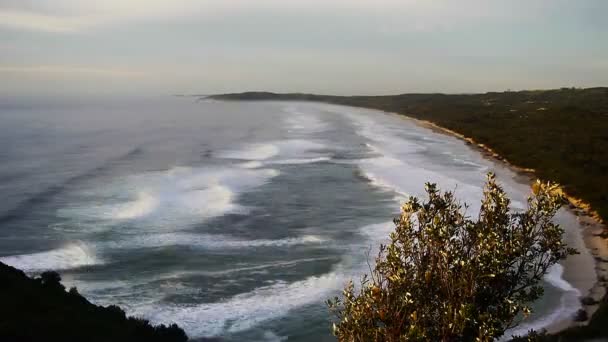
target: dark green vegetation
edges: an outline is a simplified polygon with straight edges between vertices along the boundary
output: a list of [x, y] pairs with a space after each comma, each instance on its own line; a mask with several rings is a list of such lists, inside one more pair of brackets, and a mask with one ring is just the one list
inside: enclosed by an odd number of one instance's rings
[[417, 119], [427, 120], [471, 138], [490, 147], [499, 154], [517, 166], [535, 169], [537, 177], [557, 182], [563, 185], [568, 194], [582, 199], [591, 205], [604, 220], [608, 220], [608, 88], [581, 89], [565, 88], [557, 90], [507, 92], [464, 95], [426, 94], [409, 94], [386, 96], [352, 96], [348, 97], [300, 94], [278, 94], [258, 92], [218, 95], [211, 98], [223, 100], [287, 100], [314, 101], [376, 109], [404, 114]]
[[543, 289], [540, 283], [548, 268], [577, 251], [568, 248], [562, 243], [563, 229], [550, 221], [565, 200], [555, 184], [536, 182], [533, 188], [534, 194], [528, 201], [528, 209], [522, 212], [509, 212], [510, 201], [491, 173], [485, 186], [478, 220], [468, 219], [463, 208], [452, 192], [441, 193], [434, 184], [426, 184], [427, 199], [423, 203], [413, 196], [403, 205], [401, 215], [394, 220], [396, 230], [390, 234], [390, 244], [381, 247], [374, 268], [356, 290], [352, 282], [344, 289], [342, 297], [327, 302], [338, 319], [333, 331], [340, 341], [467, 341], [490, 342], [504, 335], [506, 330], [515, 326], [530, 312], [528, 305], [542, 296]]
[[146, 320], [129, 317], [117, 306], [102, 307], [91, 304], [73, 288], [66, 292], [58, 272], [44, 272], [40, 277], [33, 279], [28, 277], [21, 271], [0, 262], [0, 341], [22, 342], [29, 341], [70, 341], [113, 342], [117, 341], [132, 342], [137, 341], [156, 342], [165, 341], [169, 342], [188, 341], [187, 337], [183, 330], [176, 325], [166, 326], [152, 326]]

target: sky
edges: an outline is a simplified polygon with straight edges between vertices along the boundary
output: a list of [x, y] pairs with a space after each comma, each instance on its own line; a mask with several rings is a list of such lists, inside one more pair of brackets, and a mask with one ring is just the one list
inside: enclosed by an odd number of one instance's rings
[[344, 95], [419, 92], [461, 93], [546, 88], [608, 86], [608, 1], [600, 0], [230, 0], [0, 0], [0, 96], [76, 96], [123, 93], [178, 94], [203, 94], [257, 90], [281, 92], [307, 92]]

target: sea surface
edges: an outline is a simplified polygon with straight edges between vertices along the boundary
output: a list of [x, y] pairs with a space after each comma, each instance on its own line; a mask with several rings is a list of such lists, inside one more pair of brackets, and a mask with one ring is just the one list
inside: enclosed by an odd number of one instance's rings
[[[444, 190], [455, 190], [459, 198], [470, 205], [468, 214], [476, 216], [486, 172], [495, 170], [517, 209], [525, 208], [529, 186], [516, 181], [515, 175], [455, 138], [427, 130], [408, 119], [376, 111], [314, 103], [278, 102], [226, 102], [200, 101], [192, 97], [162, 97], [154, 99], [72, 104], [2, 106], [0, 114], [0, 260], [34, 275], [48, 269], [59, 270], [66, 286], [74, 286], [92, 302], [103, 305], [118, 304], [129, 313], [160, 323], [178, 323], [191, 337], [238, 341], [332, 341], [328, 311], [323, 301], [338, 294], [349, 278], [359, 279], [368, 268], [366, 260], [388, 236], [400, 204], [408, 195], [423, 196], [424, 182], [436, 182]], [[523, 329], [544, 326], [573, 314], [579, 307], [579, 291], [561, 278], [563, 268], [557, 265], [546, 278], [546, 295], [536, 306], [537, 312]], [[567, 225], [569, 241], [581, 242], [573, 216], [562, 212], [559, 219]]]

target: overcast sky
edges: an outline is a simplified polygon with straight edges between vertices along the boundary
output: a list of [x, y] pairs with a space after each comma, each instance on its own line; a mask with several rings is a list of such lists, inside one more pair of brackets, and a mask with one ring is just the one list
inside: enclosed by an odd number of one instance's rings
[[608, 85], [608, 1], [604, 0], [400, 0], [48, 0], [0, 0], [0, 96], [27, 95], [67, 95], [129, 93], [210, 93], [251, 90], [290, 91], [342, 94], [376, 94], [414, 92], [468, 92], [572, 86], [584, 87]]

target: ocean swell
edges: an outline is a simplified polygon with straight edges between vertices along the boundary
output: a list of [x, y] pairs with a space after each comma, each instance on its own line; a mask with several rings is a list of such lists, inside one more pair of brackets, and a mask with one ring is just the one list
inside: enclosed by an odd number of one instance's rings
[[39, 272], [49, 270], [63, 270], [95, 265], [103, 262], [97, 258], [93, 249], [81, 242], [74, 242], [57, 249], [29, 254], [9, 256], [0, 258], [0, 261], [6, 264], [20, 269], [27, 272]]
[[218, 336], [226, 332], [233, 333], [249, 329], [258, 324], [271, 319], [283, 316], [293, 309], [304, 305], [318, 302], [320, 298], [324, 298], [345, 282], [341, 272], [331, 272], [323, 275], [309, 277], [305, 279], [291, 283], [279, 282], [269, 286], [258, 287], [249, 292], [240, 294], [220, 302], [206, 303], [195, 305], [171, 305], [155, 304], [134, 308], [134, 313], [148, 318], [155, 322], [178, 322], [191, 337], [212, 336]]

